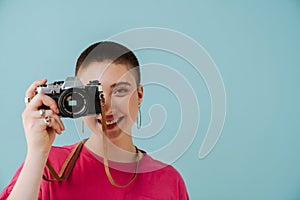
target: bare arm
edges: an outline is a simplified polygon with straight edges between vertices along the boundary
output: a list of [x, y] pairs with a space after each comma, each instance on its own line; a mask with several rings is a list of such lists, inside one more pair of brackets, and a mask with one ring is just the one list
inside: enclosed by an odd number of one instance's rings
[[20, 173], [17, 181], [8, 199], [22, 199], [26, 200], [26, 199], [30, 200], [34, 199], [38, 199], [38, 196], [41, 182], [45, 164], [46, 164], [47, 159], [48, 155], [44, 153], [38, 154], [40, 153], [34, 153], [32, 154], [28, 153], [25, 160], [23, 167]]
[[[46, 83], [46, 80], [40, 80], [33, 83], [28, 89], [26, 93], [26, 97], [30, 97], [33, 99], [27, 105], [22, 115], [24, 128], [28, 150], [27, 151], [27, 155], [23, 167], [15, 184], [12, 191], [7, 199], [19, 200], [17, 199], [28, 200], [37, 199], [38, 197], [44, 169], [51, 147], [56, 135], [56, 133], [61, 134], [62, 130], [64, 130], [64, 126], [60, 119], [58, 115], [58, 110], [55, 101], [48, 96], [41, 94], [35, 95], [35, 91], [37, 87], [41, 85]], [[43, 114], [37, 109], [43, 104], [49, 107], [50, 109], [45, 111]], [[44, 118], [46, 117], [50, 117], [51, 121], [49, 125], [46, 124]]]

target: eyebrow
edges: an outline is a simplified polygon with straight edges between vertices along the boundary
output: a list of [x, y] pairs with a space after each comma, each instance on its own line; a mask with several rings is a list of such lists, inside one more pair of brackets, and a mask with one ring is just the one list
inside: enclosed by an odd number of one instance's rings
[[131, 86], [132, 85], [128, 82], [118, 82], [113, 84], [109, 87], [114, 88], [118, 86], [123, 85]]

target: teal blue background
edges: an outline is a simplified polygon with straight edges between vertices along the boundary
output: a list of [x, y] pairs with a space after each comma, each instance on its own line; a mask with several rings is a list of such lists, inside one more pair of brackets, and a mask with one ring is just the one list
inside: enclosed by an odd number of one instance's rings
[[[299, 118], [300, 110], [299, 78], [300, 68], [300, 0], [248, 1], [152, 1], [83, 1], [79, 2], [69, 1], [32, 1], [0, 0], [0, 67], [1, 73], [0, 86], [1, 90], [0, 119], [1, 134], [0, 157], [0, 189], [2, 190], [26, 156], [26, 145], [23, 132], [21, 114], [24, 108], [23, 98], [25, 90], [34, 80], [46, 77], [50, 80], [63, 79], [67, 76], [72, 75], [76, 59], [82, 50], [90, 44], [126, 30], [152, 26], [172, 29], [183, 33], [191, 37], [204, 47], [216, 63], [224, 81], [227, 97], [227, 112], [225, 125], [219, 141], [209, 156], [201, 160], [198, 157], [199, 148], [208, 125], [210, 114], [209, 96], [201, 77], [196, 77], [192, 70], [179, 68], [176, 59], [162, 53], [144, 51], [138, 54], [141, 63], [154, 62], [166, 63], [181, 71], [196, 89], [200, 104], [201, 114], [200, 128], [192, 146], [173, 164], [181, 173], [186, 183], [191, 199], [222, 200], [242, 199], [247, 200], [293, 200], [300, 199], [300, 144]], [[69, 120], [64, 120], [67, 129], [64, 135], [57, 137], [56, 145], [68, 144], [78, 140], [73, 123]], [[149, 151], [163, 145], [165, 140], [154, 142], [138, 141], [139, 146]], [[148, 121], [146, 110], [155, 101], [154, 96], [147, 93], [143, 116]], [[166, 109], [171, 111], [179, 103], [161, 95], [161, 102], [167, 101]], [[174, 125], [179, 122], [178, 109], [174, 109], [171, 119]], [[166, 139], [176, 130], [168, 123], [163, 131], [168, 133]], [[161, 94], [160, 88], [153, 87], [154, 94]]]

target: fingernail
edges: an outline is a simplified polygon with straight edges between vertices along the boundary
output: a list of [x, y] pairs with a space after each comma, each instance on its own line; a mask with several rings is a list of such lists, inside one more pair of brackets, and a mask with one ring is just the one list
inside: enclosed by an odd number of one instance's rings
[[59, 109], [57, 108], [56, 107], [56, 112], [59, 113]]

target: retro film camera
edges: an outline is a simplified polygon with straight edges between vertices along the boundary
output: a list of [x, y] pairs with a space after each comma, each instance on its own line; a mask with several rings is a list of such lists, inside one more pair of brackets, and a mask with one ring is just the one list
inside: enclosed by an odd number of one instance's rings
[[[81, 81], [80, 81], [78, 77], [69, 77], [64, 81], [57, 81], [53, 83], [43, 85], [38, 87], [36, 91], [38, 93], [42, 93], [47, 95], [54, 99], [57, 104], [59, 111], [59, 115], [62, 117], [76, 118], [89, 115], [94, 115], [101, 114], [100, 99], [103, 95], [102, 87], [98, 80], [90, 81], [87, 85], [83, 85]], [[50, 109], [44, 105], [39, 108], [42, 109]]]

